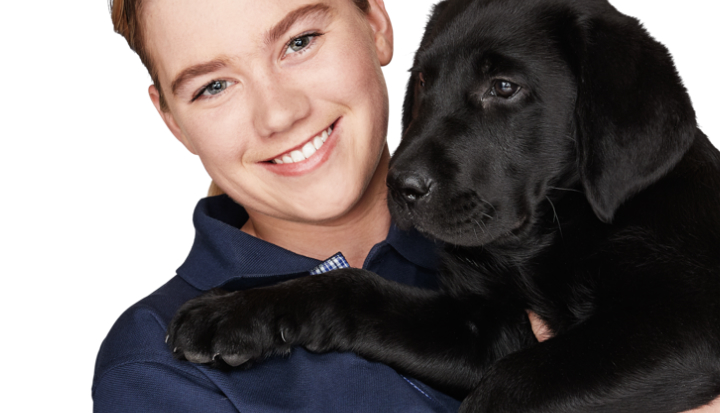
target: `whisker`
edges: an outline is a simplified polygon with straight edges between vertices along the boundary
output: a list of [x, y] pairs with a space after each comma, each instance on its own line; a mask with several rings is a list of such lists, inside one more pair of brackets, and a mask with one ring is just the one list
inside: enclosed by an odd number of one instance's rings
[[579, 190], [568, 188], [564, 188], [548, 186], [549, 189], [559, 190], [563, 191], [574, 192], [583, 194], [583, 192]]
[[554, 216], [553, 221], [556, 222], [557, 222], [560, 234], [562, 239], [564, 239], [561, 226], [560, 223], [559, 218], [556, 211], [555, 207], [553, 203], [550, 199], [550, 198], [546, 196], [546, 198], [550, 204], [552, 208]]
[[493, 204], [485, 200], [480, 197], [478, 197], [479, 200], [484, 203], [490, 206], [495, 213], [497, 213], [497, 211]]
[[486, 234], [486, 227], [482, 221], [478, 221], [477, 219], [473, 219], [474, 222], [480, 227], [484, 234], [485, 232]]

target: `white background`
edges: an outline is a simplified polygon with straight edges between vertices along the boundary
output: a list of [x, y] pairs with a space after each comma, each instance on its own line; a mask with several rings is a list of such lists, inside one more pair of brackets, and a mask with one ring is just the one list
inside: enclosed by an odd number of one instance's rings
[[[150, 77], [119, 35], [114, 34], [105, 0], [0, 1], [0, 271], [3, 295], [0, 304], [0, 349], [3, 379], [0, 412], [91, 411], [90, 389], [95, 357], [102, 340], [119, 313], [170, 279], [189, 251], [193, 238], [191, 215], [196, 201], [205, 194], [209, 180], [197, 159], [186, 151], [165, 128], [146, 95]], [[612, 3], [625, 13], [640, 17], [652, 34], [669, 47], [693, 99], [701, 128], [720, 146], [718, 55], [720, 35], [714, 1], [616, 0]], [[414, 49], [418, 43], [432, 0], [385, 0], [396, 30], [396, 60], [385, 70], [391, 98], [391, 123], [389, 137], [392, 147], [397, 146], [403, 90]]]

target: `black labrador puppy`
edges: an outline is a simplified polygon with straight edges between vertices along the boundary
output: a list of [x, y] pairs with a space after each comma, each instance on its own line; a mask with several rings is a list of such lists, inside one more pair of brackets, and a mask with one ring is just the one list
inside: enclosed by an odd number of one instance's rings
[[[169, 340], [179, 356], [197, 362], [238, 365], [303, 346], [313, 351], [350, 351], [389, 365], [464, 400], [463, 412], [677, 412], [700, 406], [720, 395], [720, 155], [697, 126], [692, 105], [666, 49], [648, 35], [636, 19], [621, 14], [605, 0], [446, 0], [436, 6], [416, 57], [404, 104], [404, 138], [391, 162], [389, 207], [398, 225], [415, 228], [446, 243], [441, 291], [428, 291], [395, 284], [357, 268], [298, 279], [269, 287], [229, 293], [215, 292], [186, 303], [169, 327]], [[555, 336], [539, 344], [534, 337], [525, 310], [534, 310], [547, 324]]]

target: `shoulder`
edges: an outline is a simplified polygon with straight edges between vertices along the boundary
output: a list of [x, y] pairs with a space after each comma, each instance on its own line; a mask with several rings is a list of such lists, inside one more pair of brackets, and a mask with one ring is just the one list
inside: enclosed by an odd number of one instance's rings
[[186, 301], [200, 294], [200, 291], [191, 286], [179, 277], [174, 278], [150, 295], [132, 306], [122, 314], [114, 324], [101, 346], [96, 365], [96, 374], [125, 359], [149, 357], [158, 353], [165, 354], [167, 350], [165, 344], [165, 330], [175, 311]]
[[190, 363], [183, 363], [174, 359], [165, 342], [166, 328], [173, 315], [182, 303], [202, 293], [176, 276], [152, 294], [132, 306], [119, 317], [104, 340], [97, 357], [92, 392], [96, 411], [149, 411], [158, 408], [156, 402], [171, 406], [176, 402], [187, 401], [188, 392], [194, 394], [192, 404], [217, 402], [222, 403], [228, 402], [203, 372]]

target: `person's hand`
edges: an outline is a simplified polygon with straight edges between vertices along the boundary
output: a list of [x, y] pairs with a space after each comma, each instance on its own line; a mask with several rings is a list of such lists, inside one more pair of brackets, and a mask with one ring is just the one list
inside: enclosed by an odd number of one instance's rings
[[720, 397], [714, 400], [711, 404], [695, 409], [685, 412], [688, 413], [720, 413]]
[[[535, 313], [531, 311], [527, 311], [529, 320], [531, 324], [532, 330], [538, 342], [542, 342], [552, 337], [553, 333], [541, 318]], [[717, 397], [712, 403], [690, 411], [684, 413], [720, 413], [720, 397]]]
[[552, 337], [553, 333], [540, 317], [535, 313], [528, 310], [527, 313], [531, 324], [532, 330], [538, 342], [542, 342]]

